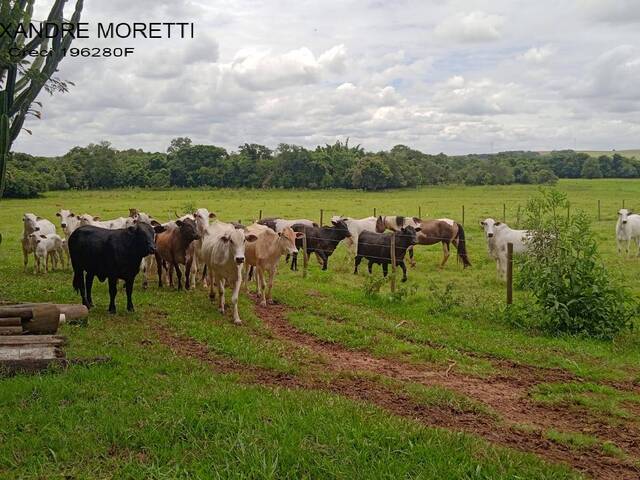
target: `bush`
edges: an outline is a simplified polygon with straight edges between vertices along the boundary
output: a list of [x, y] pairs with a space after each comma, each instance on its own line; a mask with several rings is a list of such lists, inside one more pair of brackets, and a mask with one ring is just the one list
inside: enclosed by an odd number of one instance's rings
[[14, 168], [8, 168], [7, 170], [6, 185], [4, 193], [4, 197], [9, 198], [34, 198], [39, 196], [41, 192], [46, 191], [46, 185], [43, 185], [42, 179], [37, 175], [30, 172], [21, 171]]
[[581, 212], [569, 215], [566, 195], [554, 190], [547, 190], [538, 198], [530, 200], [526, 210], [526, 227], [531, 233], [529, 244], [529, 254], [525, 256], [519, 278], [520, 285], [531, 290], [535, 303], [528, 313], [537, 319], [536, 323], [543, 329], [553, 334], [576, 334], [609, 340], [621, 331], [632, 327], [632, 320], [638, 312], [638, 305], [623, 287], [611, 279], [599, 256], [596, 243], [587, 216]]

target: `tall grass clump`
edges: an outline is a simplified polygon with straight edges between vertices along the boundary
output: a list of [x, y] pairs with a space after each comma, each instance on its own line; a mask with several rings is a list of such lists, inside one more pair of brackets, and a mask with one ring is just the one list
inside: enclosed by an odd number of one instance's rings
[[638, 311], [638, 303], [620, 283], [610, 275], [601, 260], [589, 220], [583, 212], [571, 212], [566, 195], [556, 190], [541, 190], [540, 195], [530, 200], [525, 211], [525, 227], [530, 234], [528, 255], [524, 256], [518, 279], [519, 285], [532, 293], [534, 308], [519, 309], [520, 315], [525, 310], [531, 321], [548, 333], [579, 335], [602, 339], [610, 339], [623, 330], [631, 328]]

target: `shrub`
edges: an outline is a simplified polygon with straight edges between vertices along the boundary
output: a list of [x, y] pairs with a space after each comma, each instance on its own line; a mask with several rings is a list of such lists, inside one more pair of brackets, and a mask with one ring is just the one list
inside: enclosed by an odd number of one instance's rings
[[31, 172], [27, 172], [12, 168], [7, 169], [6, 185], [4, 195], [7, 198], [31, 198], [38, 197], [40, 193], [46, 190], [46, 187], [40, 176]]
[[531, 233], [529, 244], [529, 254], [524, 258], [519, 278], [520, 285], [531, 290], [535, 303], [530, 310], [530, 314], [538, 318], [536, 323], [545, 330], [553, 334], [575, 334], [604, 339], [610, 339], [621, 331], [632, 327], [632, 320], [638, 311], [638, 304], [621, 285], [611, 279], [600, 258], [588, 218], [582, 211], [570, 215], [566, 195], [555, 190], [543, 190], [541, 196], [529, 201], [526, 211], [526, 227]]

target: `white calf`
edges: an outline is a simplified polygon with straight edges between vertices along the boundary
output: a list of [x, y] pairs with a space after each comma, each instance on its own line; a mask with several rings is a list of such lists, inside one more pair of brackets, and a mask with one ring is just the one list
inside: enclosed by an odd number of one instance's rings
[[44, 262], [44, 269], [45, 273], [48, 273], [49, 260], [51, 260], [52, 269], [56, 268], [59, 259], [63, 268], [64, 266], [64, 260], [63, 241], [61, 237], [54, 233], [52, 234], [44, 235], [37, 233], [32, 233], [30, 236], [35, 244], [36, 272], [41, 273], [41, 262]]
[[525, 230], [514, 230], [504, 223], [496, 221], [490, 217], [480, 223], [484, 231], [487, 241], [489, 256], [496, 260], [497, 271], [499, 278], [506, 279], [508, 257], [507, 252], [507, 244], [512, 242], [514, 255], [525, 253], [528, 249], [527, 242], [531, 235]]
[[625, 209], [621, 209], [618, 213], [618, 218], [616, 226], [616, 235], [617, 249], [619, 254], [621, 253], [623, 245], [626, 241], [626, 254], [629, 255], [630, 245], [632, 240], [635, 240], [637, 248], [636, 254], [640, 256], [640, 215], [634, 214], [629, 210]]
[[87, 214], [84, 214], [79, 216], [80, 227], [81, 226], [89, 225], [112, 230], [125, 228], [127, 225], [128, 218], [123, 217], [119, 217], [115, 219], [104, 221], [100, 220], [100, 217]]
[[248, 233], [241, 229], [237, 229], [231, 224], [216, 222], [206, 229], [202, 248], [204, 260], [208, 270], [208, 276], [210, 288], [210, 299], [215, 299], [214, 286], [218, 291], [220, 312], [224, 315], [225, 303], [224, 293], [226, 282], [233, 288], [232, 299], [234, 323], [240, 324], [241, 320], [238, 313], [237, 303], [242, 281], [242, 269], [245, 258], [245, 243], [257, 241], [256, 235]]

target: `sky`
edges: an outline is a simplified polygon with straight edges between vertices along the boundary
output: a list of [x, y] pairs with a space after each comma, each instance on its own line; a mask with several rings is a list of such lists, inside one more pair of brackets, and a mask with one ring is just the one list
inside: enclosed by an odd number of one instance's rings
[[[30, 118], [25, 125], [34, 135], [21, 134], [13, 150], [40, 155], [61, 155], [73, 147], [108, 140], [114, 147], [165, 151], [172, 137], [188, 136], [196, 143], [220, 145], [232, 150], [245, 143], [258, 143], [274, 148], [281, 142], [309, 146], [347, 140], [372, 151], [389, 149], [400, 143], [430, 153], [464, 154], [517, 150], [547, 150], [567, 148], [598, 150], [637, 148], [640, 144], [640, 0], [272, 0], [85, 0], [83, 19], [95, 29], [97, 22], [195, 22], [195, 39], [135, 40], [76, 40], [75, 47], [135, 47], [135, 54], [128, 59], [64, 58], [57, 76], [75, 83], [68, 94], [42, 94], [43, 119]], [[37, 18], [44, 18], [48, 1], [38, 0]], [[74, 2], [69, 0], [64, 18], [70, 18]]]

